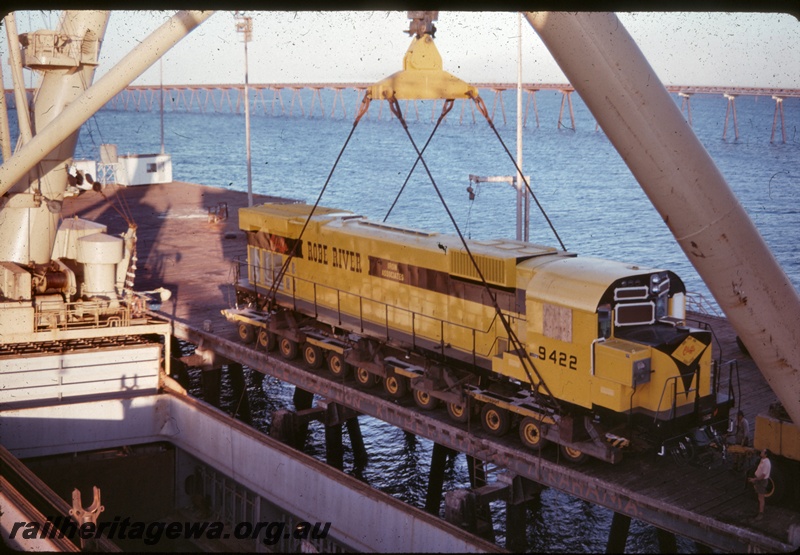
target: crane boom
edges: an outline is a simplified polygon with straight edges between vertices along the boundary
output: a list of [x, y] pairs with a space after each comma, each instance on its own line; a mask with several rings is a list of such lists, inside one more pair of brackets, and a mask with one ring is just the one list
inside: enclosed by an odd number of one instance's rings
[[[132, 290], [135, 271], [135, 226], [129, 222], [129, 230], [120, 237], [107, 236], [105, 226], [75, 218], [60, 223], [61, 209], [69, 181], [69, 173], [81, 125], [120, 91], [141, 74], [171, 47], [214, 13], [209, 11], [179, 12], [162, 25], [96, 83], [92, 84], [110, 12], [95, 10], [68, 10], [63, 13], [55, 30], [44, 29], [17, 37], [11, 16], [6, 19], [15, 66], [19, 71], [24, 66], [41, 73], [40, 84], [34, 96], [31, 124], [23, 135], [22, 146], [0, 166], [0, 344], [33, 341], [48, 341], [62, 336], [63, 326], [107, 326], [108, 321], [129, 323], [138, 318], [139, 330], [150, 325], [141, 310], [142, 295]], [[23, 86], [21, 78], [15, 78], [15, 89]], [[121, 325], [115, 332], [124, 333], [127, 326]]]
[[564, 13], [536, 12], [525, 15], [636, 178], [723, 310], [794, 423], [800, 423], [800, 320], [800, 297], [709, 155], [684, 119], [677, 106], [616, 15], [604, 13]]

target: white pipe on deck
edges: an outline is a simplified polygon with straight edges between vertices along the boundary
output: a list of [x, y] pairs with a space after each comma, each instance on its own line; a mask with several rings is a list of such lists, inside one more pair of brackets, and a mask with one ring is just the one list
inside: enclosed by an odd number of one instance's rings
[[538, 12], [525, 15], [624, 160], [727, 316], [769, 384], [795, 423], [800, 423], [800, 297], [710, 157], [683, 117], [675, 103], [618, 18], [609, 13], [580, 13], [576, 14]]
[[42, 130], [37, 130], [37, 134], [14, 156], [0, 167], [0, 195], [4, 194], [48, 153], [78, 128], [117, 94], [143, 73], [170, 48], [212, 15], [214, 11], [183, 11], [177, 13], [143, 41], [106, 74], [74, 101], [64, 108], [63, 112]]
[[29, 105], [22, 72], [22, 64], [20, 51], [20, 47], [14, 13], [9, 13], [4, 19], [6, 26], [9, 48], [9, 60], [11, 71], [18, 117], [18, 129], [22, 142], [26, 143], [30, 141], [32, 137], [31, 123], [30, 118]]
[[11, 156], [11, 150], [10, 145], [11, 139], [9, 121], [8, 117], [7, 104], [5, 100], [5, 89], [2, 74], [2, 70], [0, 70], [0, 89], [3, 93], [0, 97], [0, 149], [2, 152], [3, 161], [8, 160]]

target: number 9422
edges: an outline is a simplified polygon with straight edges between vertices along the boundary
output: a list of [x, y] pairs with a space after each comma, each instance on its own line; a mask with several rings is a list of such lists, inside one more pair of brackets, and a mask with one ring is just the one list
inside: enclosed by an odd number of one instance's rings
[[548, 351], [544, 346], [539, 346], [538, 351], [538, 357], [542, 360], [547, 360], [562, 367], [571, 369], [572, 370], [577, 370], [577, 357], [557, 350], [552, 350]]

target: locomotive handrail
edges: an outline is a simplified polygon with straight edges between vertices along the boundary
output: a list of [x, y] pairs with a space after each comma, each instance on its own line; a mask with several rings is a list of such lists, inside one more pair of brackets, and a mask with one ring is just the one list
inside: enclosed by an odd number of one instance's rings
[[670, 410], [670, 418], [673, 418], [675, 414], [675, 408], [677, 396], [677, 376], [666, 379], [664, 385], [662, 389], [662, 393], [657, 406], [654, 417], [654, 422], [657, 420], [658, 414], [668, 386], [672, 382], [672, 400]]
[[[724, 362], [713, 361], [712, 371], [715, 373], [712, 381], [714, 388], [715, 395], [719, 390], [722, 378], [723, 370], [727, 366], [728, 380], [728, 391], [729, 397], [735, 401], [737, 397], [734, 388], [734, 374], [738, 380], [739, 375], [738, 362], [735, 358]], [[741, 389], [739, 385], [739, 397], [741, 397]]]
[[[661, 409], [662, 403], [668, 387], [672, 383], [672, 395], [669, 419], [675, 418], [677, 397], [677, 379], [683, 377], [679, 375], [667, 378], [664, 383], [658, 405], [657, 405], [653, 421], [656, 422]], [[699, 390], [696, 388], [690, 388], [686, 390], [687, 397], [690, 392], [697, 392], [699, 395]], [[698, 377], [698, 371], [694, 371], [695, 377]]]
[[[292, 275], [287, 275], [292, 281], [291, 291], [283, 293], [291, 298], [293, 307], [297, 309], [298, 300], [296, 282], [303, 282], [312, 285], [313, 297], [312, 301], [315, 316], [319, 315], [319, 308], [323, 305], [317, 303], [317, 286], [322, 287], [336, 293], [336, 312], [340, 325], [342, 321], [341, 298], [342, 294], [359, 299], [359, 314], [350, 316], [357, 316], [359, 320], [361, 331], [365, 330], [363, 300], [384, 307], [384, 324], [388, 339], [389, 329], [389, 308], [407, 313], [411, 316], [411, 332], [414, 343], [416, 345], [417, 331], [416, 321], [417, 316], [439, 323], [441, 354], [444, 355], [444, 349], [448, 343], [445, 339], [445, 327], [461, 328], [472, 333], [472, 358], [481, 357], [489, 360], [501, 336], [494, 334], [494, 339], [486, 353], [479, 353], [477, 349], [477, 333], [490, 339], [492, 330], [496, 330], [499, 315], [495, 312], [486, 329], [482, 329], [443, 319], [405, 308], [393, 306], [388, 303], [310, 280]], [[258, 264], [251, 264], [245, 260], [236, 259], [234, 263], [238, 263], [238, 276], [242, 275], [241, 266], [245, 264], [248, 268], [259, 269]], [[512, 322], [525, 321], [521, 318], [507, 314], [506, 315]], [[258, 283], [251, 282], [250, 284], [257, 293]], [[246, 275], [250, 276], [249, 270]]]
[[590, 347], [591, 352], [590, 363], [590, 372], [591, 376], [595, 376], [595, 348], [597, 344], [605, 342], [606, 338], [604, 337], [600, 337], [593, 340]]

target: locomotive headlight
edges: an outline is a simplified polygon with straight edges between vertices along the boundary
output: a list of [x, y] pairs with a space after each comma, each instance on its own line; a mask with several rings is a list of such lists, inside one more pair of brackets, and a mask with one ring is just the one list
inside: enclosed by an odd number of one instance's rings
[[653, 294], [658, 294], [659, 290], [659, 284], [661, 280], [658, 274], [652, 274], [650, 280], [651, 286], [651, 290]]

